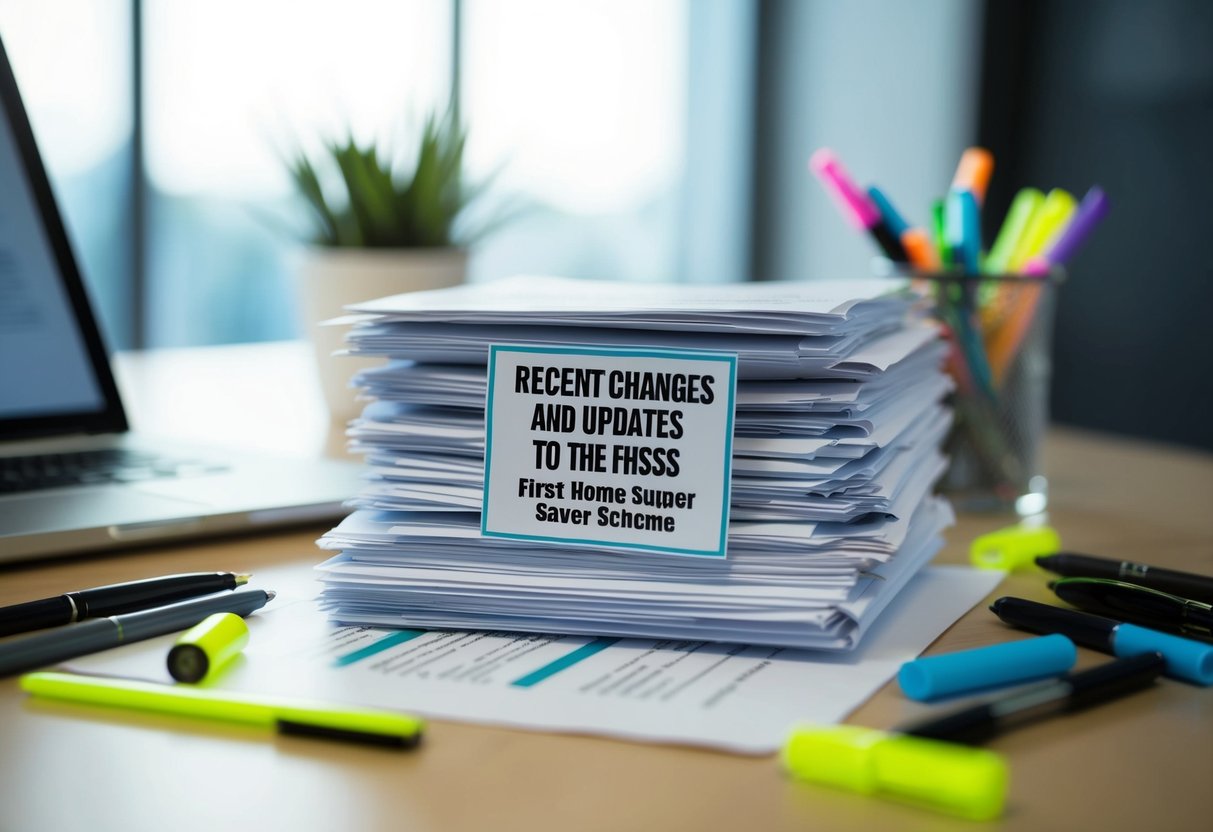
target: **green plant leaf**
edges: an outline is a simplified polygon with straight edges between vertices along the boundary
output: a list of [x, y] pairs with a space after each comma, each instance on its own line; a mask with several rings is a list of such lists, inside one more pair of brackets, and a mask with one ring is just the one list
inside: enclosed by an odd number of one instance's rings
[[[457, 221], [472, 202], [480, 199], [492, 178], [473, 186], [466, 185], [463, 172], [467, 135], [452, 106], [441, 114], [429, 113], [422, 127], [411, 169], [394, 172], [387, 160], [393, 156], [373, 144], [361, 149], [350, 134], [342, 142], [326, 141], [322, 156], [314, 162], [300, 151], [287, 164], [296, 191], [301, 195], [315, 221], [314, 242], [322, 245], [359, 247], [443, 247], [455, 244], [454, 231]], [[321, 182], [340, 182], [343, 193], [327, 196]], [[478, 238], [501, 222], [473, 230], [466, 239]], [[318, 167], [322, 166], [336, 175], [326, 179]]]

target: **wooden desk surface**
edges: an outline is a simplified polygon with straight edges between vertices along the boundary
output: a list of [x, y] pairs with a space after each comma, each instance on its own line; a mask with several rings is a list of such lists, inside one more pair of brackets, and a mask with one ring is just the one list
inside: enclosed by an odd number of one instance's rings
[[[773, 757], [751, 758], [691, 749], [434, 722], [420, 751], [405, 754], [262, 734], [237, 728], [28, 701], [11, 678], [0, 682], [0, 830], [104, 829], [403, 829], [584, 830], [947, 829], [973, 826], [941, 815], [786, 780]], [[1037, 724], [997, 739], [989, 746], [1008, 755], [1013, 776], [1008, 811], [991, 829], [1206, 829], [1213, 814], [1213, 691], [1164, 679], [1152, 689], [1085, 713]], [[1213, 574], [1213, 458], [1183, 450], [1055, 429], [1048, 444], [1052, 520], [1068, 548]], [[323, 558], [312, 542], [322, 528], [0, 569], [0, 605], [77, 588], [173, 572], [235, 567], [263, 576], [309, 568]], [[928, 652], [945, 652], [1005, 640], [1008, 632], [982, 604], [940, 637]], [[888, 728], [928, 710], [903, 698], [893, 685], [884, 688], [849, 718], [857, 724]], [[964, 563], [969, 540], [1006, 522], [1004, 517], [964, 516], [939, 561]], [[995, 593], [1049, 600], [1042, 573], [1010, 576]], [[1080, 648], [1081, 665], [1106, 658]]]

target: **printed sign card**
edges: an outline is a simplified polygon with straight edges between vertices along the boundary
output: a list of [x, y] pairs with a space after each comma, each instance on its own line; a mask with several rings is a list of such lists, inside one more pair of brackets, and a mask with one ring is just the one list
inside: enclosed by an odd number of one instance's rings
[[490, 347], [486, 418], [485, 481], [481, 531], [487, 536], [581, 544], [604, 544], [673, 554], [725, 557], [726, 549], [737, 358], [732, 354], [634, 349], [529, 347], [495, 344]]

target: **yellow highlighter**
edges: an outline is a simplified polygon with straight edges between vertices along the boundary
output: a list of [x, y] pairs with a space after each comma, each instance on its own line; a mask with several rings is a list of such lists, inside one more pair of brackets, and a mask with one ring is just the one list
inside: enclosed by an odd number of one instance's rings
[[170, 686], [133, 680], [95, 677], [55, 672], [35, 672], [20, 677], [21, 687], [32, 696], [62, 701], [199, 718], [262, 727], [273, 727], [280, 733], [354, 742], [394, 748], [416, 747], [421, 738], [424, 722], [418, 718], [387, 711], [335, 707], [329, 704], [273, 697], [262, 697], [187, 686]]
[[1043, 202], [1031, 218], [1007, 264], [1007, 271], [1018, 272], [1034, 257], [1046, 251], [1050, 243], [1063, 229], [1076, 209], [1077, 203], [1073, 196], [1063, 189], [1053, 189], [1045, 197]]
[[1034, 566], [1036, 557], [1058, 553], [1061, 548], [1060, 536], [1054, 528], [1046, 525], [1030, 526], [1016, 525], [1003, 528], [980, 536], [973, 540], [970, 549], [970, 562], [979, 568], [1013, 571]]
[[784, 746], [783, 763], [793, 777], [868, 795], [886, 797], [973, 820], [989, 820], [1000, 817], [1008, 789], [1008, 769], [1004, 758], [996, 752], [937, 740], [915, 737], [849, 725], [824, 726], [806, 725], [794, 730]]

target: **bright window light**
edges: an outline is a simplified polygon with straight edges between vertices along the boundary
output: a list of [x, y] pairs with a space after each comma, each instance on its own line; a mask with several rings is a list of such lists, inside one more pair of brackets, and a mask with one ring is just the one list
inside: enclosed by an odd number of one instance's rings
[[448, 101], [451, 52], [451, 4], [446, 0], [403, 2], [292, 0], [183, 0], [145, 3], [145, 105], [147, 116], [147, 167], [154, 188], [170, 195], [221, 194], [243, 198], [287, 195], [290, 185], [277, 153], [301, 144], [314, 149], [316, 136], [341, 138], [350, 127], [361, 140], [388, 135], [422, 119], [430, 108]]
[[629, 211], [666, 194], [681, 176], [685, 132], [687, 11], [684, 2], [653, 2], [649, 0], [514, 0], [508, 3], [472, 0], [465, 4], [464, 107], [471, 133], [469, 139], [470, 165], [482, 173], [503, 167], [500, 185], [572, 214], [599, 214]]

